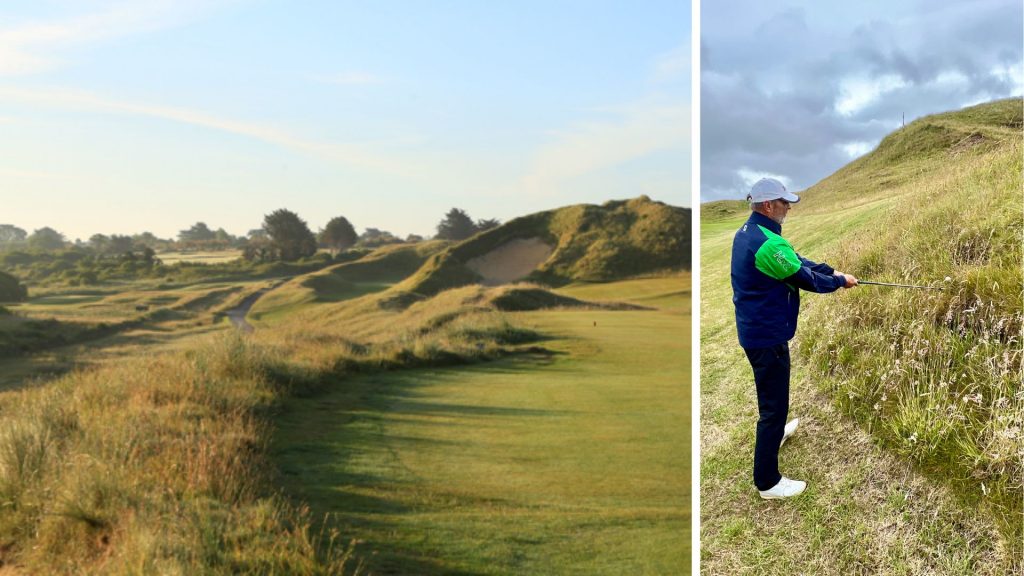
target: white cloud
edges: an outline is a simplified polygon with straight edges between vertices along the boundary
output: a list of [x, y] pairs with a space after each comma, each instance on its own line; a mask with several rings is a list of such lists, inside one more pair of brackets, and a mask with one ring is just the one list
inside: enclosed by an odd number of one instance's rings
[[[522, 178], [521, 188], [531, 194], [554, 194], [567, 182], [658, 151], [689, 145], [690, 108], [686, 105], [649, 100], [640, 102], [621, 110], [613, 120], [584, 122], [554, 134], [555, 140], [542, 146], [531, 162], [527, 175]], [[681, 157], [680, 162], [688, 161]]]
[[950, 70], [939, 73], [931, 83], [936, 87], [944, 89], [964, 88], [968, 87], [970, 80], [965, 74], [958, 70]]
[[663, 83], [672, 81], [678, 79], [688, 77], [690, 69], [690, 48], [689, 44], [684, 43], [661, 55], [656, 59], [654, 67], [654, 78], [655, 82]]
[[1011, 65], [998, 65], [991, 68], [990, 73], [995, 77], [1003, 81], [1010, 82], [1013, 86], [1013, 93], [1017, 95], [1024, 95], [1024, 67], [1019, 63]]
[[864, 141], [855, 141], [838, 144], [839, 148], [848, 156], [852, 159], [859, 157], [869, 152], [873, 149], [874, 145], [873, 143]]
[[198, 0], [148, 0], [144, 2], [108, 2], [94, 12], [55, 21], [38, 21], [0, 28], [0, 75], [19, 75], [43, 72], [60, 64], [59, 52], [98, 41], [147, 32], [180, 24], [225, 2], [205, 2]]
[[316, 155], [330, 160], [358, 166], [392, 172], [401, 172], [411, 167], [407, 162], [400, 162], [370, 153], [364, 147], [350, 144], [329, 143], [307, 140], [275, 127], [214, 116], [204, 112], [184, 108], [128, 102], [109, 99], [87, 92], [63, 90], [38, 90], [7, 88], [0, 88], [0, 100], [20, 101], [38, 105], [46, 104], [66, 108], [94, 111], [112, 112], [130, 115], [152, 117], [199, 126], [248, 137], [297, 151]]
[[741, 179], [746, 190], [749, 190], [755, 183], [763, 178], [772, 178], [780, 181], [789, 190], [791, 186], [791, 179], [787, 176], [760, 171], [753, 170], [746, 167], [742, 167], [736, 170], [737, 176]]
[[843, 116], [850, 116], [873, 103], [886, 94], [904, 87], [908, 86], [907, 82], [897, 74], [889, 74], [873, 78], [857, 77], [850, 77], [842, 79], [840, 83], [840, 94], [835, 103], [835, 111]]

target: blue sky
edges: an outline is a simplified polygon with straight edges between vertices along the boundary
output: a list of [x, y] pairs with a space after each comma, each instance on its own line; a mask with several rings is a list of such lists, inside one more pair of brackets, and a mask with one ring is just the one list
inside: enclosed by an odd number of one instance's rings
[[429, 235], [448, 208], [459, 206], [476, 218], [509, 218], [562, 205], [647, 195], [677, 205], [689, 205], [690, 6], [677, 1], [624, 2], [581, 0], [490, 2], [461, 1], [289, 2], [271, 0], [171, 1], [64, 0], [29, 3], [0, 10], [0, 221], [31, 230], [48, 224], [73, 239], [100, 233], [152, 232], [166, 238], [200, 220], [238, 235], [260, 225], [263, 215], [282, 206], [295, 210], [315, 229], [334, 216], [346, 215], [357, 227]]
[[744, 198], [753, 182], [764, 176], [776, 176], [794, 190], [805, 189], [876, 146], [880, 139], [900, 126], [904, 114], [908, 123], [918, 117], [1024, 93], [1024, 7], [1020, 0], [917, 0], [902, 2], [875, 0], [851, 2], [720, 0], [701, 3], [701, 201]]

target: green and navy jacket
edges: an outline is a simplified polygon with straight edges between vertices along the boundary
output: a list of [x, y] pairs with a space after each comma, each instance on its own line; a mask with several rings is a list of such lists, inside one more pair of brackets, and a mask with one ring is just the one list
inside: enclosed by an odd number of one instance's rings
[[822, 293], [832, 292], [845, 285], [845, 277], [833, 275], [835, 270], [825, 264], [819, 264], [801, 257], [781, 235], [781, 225], [760, 213], [752, 212], [750, 217], [734, 236], [731, 269], [731, 276], [739, 342], [743, 348], [764, 348], [787, 342], [795, 335], [800, 302], [799, 289]]

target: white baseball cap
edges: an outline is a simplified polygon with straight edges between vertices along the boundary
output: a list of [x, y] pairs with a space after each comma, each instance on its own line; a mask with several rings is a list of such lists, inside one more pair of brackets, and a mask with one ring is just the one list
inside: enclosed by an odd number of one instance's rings
[[783, 199], [791, 203], [797, 203], [801, 199], [797, 195], [787, 191], [784, 185], [778, 180], [771, 178], [763, 178], [752, 186], [751, 190], [746, 199], [752, 202], [761, 202], [779, 199]]

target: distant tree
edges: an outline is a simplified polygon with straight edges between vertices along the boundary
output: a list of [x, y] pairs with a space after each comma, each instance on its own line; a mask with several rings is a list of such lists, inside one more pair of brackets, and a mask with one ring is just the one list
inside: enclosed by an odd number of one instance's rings
[[105, 235], [97, 233], [91, 236], [88, 241], [88, 246], [94, 250], [97, 253], [101, 254], [106, 253], [110, 240], [110, 238]]
[[159, 265], [163, 263], [156, 257], [156, 253], [152, 248], [148, 246], [144, 246], [140, 254], [141, 254], [140, 259], [148, 266]]
[[264, 236], [262, 237], [256, 237], [248, 239], [243, 247], [243, 259], [258, 262], [272, 261], [274, 258], [274, 251], [270, 241]]
[[146, 231], [135, 235], [132, 238], [135, 244], [149, 247], [155, 249], [166, 245], [168, 241], [159, 238], [150, 232]]
[[27, 289], [22, 285], [16, 277], [10, 274], [0, 271], [0, 302], [18, 302], [27, 299]]
[[416, 234], [410, 234], [406, 237], [405, 242], [410, 243], [416, 243], [424, 241], [424, 237]]
[[65, 243], [65, 237], [60, 233], [49, 227], [44, 227], [35, 231], [27, 238], [27, 242], [30, 247], [42, 250], [56, 250], [62, 248]]
[[484, 219], [482, 220], [478, 220], [476, 224], [477, 231], [481, 232], [484, 231], [499, 227], [501, 224], [498, 219]]
[[320, 231], [319, 238], [321, 244], [329, 249], [335, 254], [349, 248], [355, 244], [359, 238], [352, 224], [344, 216], [338, 216], [330, 220], [324, 228]]
[[366, 247], [375, 247], [389, 244], [402, 243], [402, 240], [392, 234], [392, 233], [374, 228], [367, 228], [359, 238], [358, 245]]
[[254, 229], [248, 231], [247, 236], [250, 239], [267, 239], [267, 233], [263, 228], [258, 228]]
[[225, 244], [229, 244], [236, 239], [230, 234], [222, 228], [218, 228], [214, 233], [214, 240], [225, 243]]
[[20, 228], [10, 224], [0, 224], [0, 247], [7, 245], [19, 244], [25, 241], [27, 237], [27, 232]]
[[121, 255], [132, 252], [134, 248], [134, 243], [131, 237], [123, 235], [112, 235], [104, 253], [112, 255]]
[[293, 212], [283, 209], [279, 209], [265, 216], [263, 227], [270, 239], [274, 250], [280, 259], [288, 261], [315, 254], [317, 248], [316, 239], [306, 223]]
[[448, 240], [462, 240], [471, 236], [476, 233], [477, 229], [473, 221], [464, 210], [456, 208], [452, 208], [445, 216], [437, 226], [437, 238]]
[[215, 238], [215, 233], [203, 222], [198, 222], [187, 230], [183, 230], [178, 233], [179, 242], [200, 242], [212, 240]]

